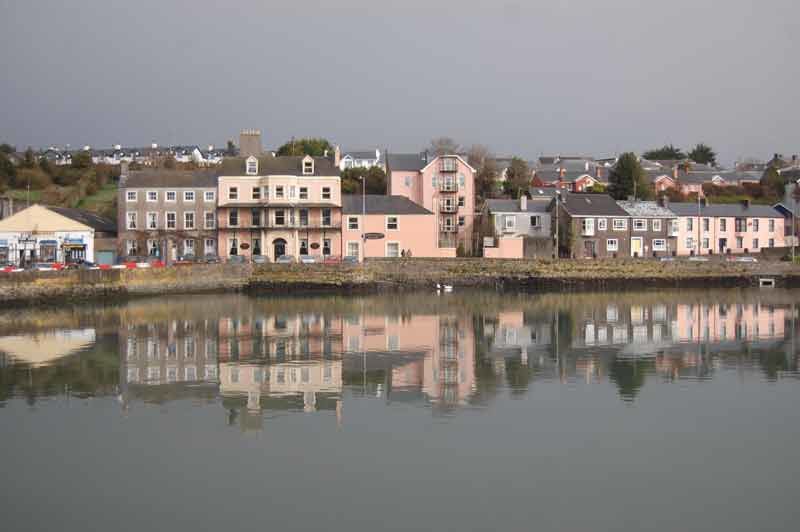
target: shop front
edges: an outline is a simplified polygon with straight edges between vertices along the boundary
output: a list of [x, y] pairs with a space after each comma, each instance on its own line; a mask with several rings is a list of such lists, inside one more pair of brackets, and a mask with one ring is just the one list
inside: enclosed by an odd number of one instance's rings
[[71, 238], [64, 238], [63, 247], [63, 251], [64, 262], [69, 263], [77, 263], [85, 261], [87, 256], [86, 249], [86, 244], [84, 241], [83, 237]]

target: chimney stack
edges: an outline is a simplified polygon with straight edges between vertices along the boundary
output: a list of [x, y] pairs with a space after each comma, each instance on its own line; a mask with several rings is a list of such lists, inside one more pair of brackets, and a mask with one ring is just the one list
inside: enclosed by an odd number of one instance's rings
[[748, 209], [750, 206], [750, 199], [743, 199], [741, 202], [741, 204], [744, 209]]
[[520, 209], [523, 213], [527, 211], [527, 203], [528, 199], [526, 194], [522, 193], [520, 196]]
[[257, 157], [263, 154], [262, 135], [261, 130], [255, 129], [246, 129], [241, 131], [240, 136], [240, 156], [244, 158], [251, 156]]
[[669, 206], [669, 198], [666, 196], [661, 196], [658, 203], [661, 207], [668, 208]]
[[703, 197], [699, 199], [700, 203], [700, 204], [702, 207], [706, 207], [707, 205], [707, 199], [704, 197]]

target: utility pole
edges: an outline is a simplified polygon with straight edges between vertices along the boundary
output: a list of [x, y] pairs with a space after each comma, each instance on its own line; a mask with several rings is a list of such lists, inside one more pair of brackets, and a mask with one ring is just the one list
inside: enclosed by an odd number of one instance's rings
[[556, 188], [555, 195], [555, 203], [556, 217], [555, 232], [555, 259], [559, 259], [559, 231], [560, 227], [559, 224], [559, 203], [560, 191]]
[[365, 230], [366, 216], [366, 196], [365, 192], [366, 180], [366, 175], [361, 175], [362, 187], [362, 213], [361, 226], [362, 238], [361, 261], [363, 265], [365, 260], [366, 234]]

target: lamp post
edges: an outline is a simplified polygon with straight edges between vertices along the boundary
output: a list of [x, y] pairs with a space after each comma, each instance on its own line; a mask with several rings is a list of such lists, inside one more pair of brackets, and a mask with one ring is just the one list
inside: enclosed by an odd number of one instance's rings
[[555, 194], [555, 206], [556, 214], [555, 218], [556, 222], [555, 227], [555, 259], [559, 259], [559, 232], [560, 228], [559, 223], [559, 208], [560, 190], [556, 189]]
[[361, 237], [362, 241], [361, 250], [361, 261], [364, 265], [365, 254], [366, 238], [365, 226], [366, 220], [366, 196], [365, 192], [366, 182], [366, 176], [362, 174], [361, 178], [362, 185], [362, 208], [361, 231], [362, 235]]

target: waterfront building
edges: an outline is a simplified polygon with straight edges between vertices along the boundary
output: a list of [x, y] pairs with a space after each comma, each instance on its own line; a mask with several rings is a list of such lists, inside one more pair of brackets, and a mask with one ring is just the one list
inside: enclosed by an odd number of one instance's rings
[[748, 200], [733, 204], [709, 204], [702, 200], [696, 203], [669, 203], [669, 209], [678, 216], [678, 226], [677, 247], [678, 255], [692, 255], [756, 253], [765, 248], [783, 247], [785, 243], [784, 216], [775, 208], [765, 205], [752, 205]]
[[341, 255], [341, 182], [337, 161], [326, 158], [306, 156], [250, 156], [245, 159], [228, 159], [223, 163], [218, 183], [219, 255], [225, 258], [238, 255], [246, 257], [265, 256], [272, 260], [284, 255], [312, 255], [320, 258]]
[[424, 152], [419, 154], [396, 154], [388, 153], [386, 157], [388, 186], [388, 195], [403, 195], [436, 215], [438, 229], [438, 246], [441, 250], [441, 256], [455, 257], [459, 248], [465, 253], [470, 253], [474, 247], [473, 232], [475, 213], [475, 170], [459, 155], [452, 154], [433, 156]]
[[129, 173], [123, 168], [118, 191], [118, 251], [121, 256], [150, 256], [172, 261], [182, 257], [217, 256], [217, 179], [214, 173], [206, 170], [190, 171], [179, 171], [151, 169]]
[[[413, 256], [411, 257], [437, 257], [448, 256], [447, 250], [438, 247], [438, 228], [435, 214], [404, 196], [360, 195], [344, 195], [342, 199], [343, 222], [342, 227], [342, 255], [362, 258]], [[381, 234], [383, 238], [369, 238]]]
[[524, 193], [518, 200], [508, 199], [487, 199], [483, 205], [481, 232], [484, 258], [509, 258], [513, 259], [539, 257], [551, 257], [553, 253], [551, 214], [553, 199], [557, 191], [554, 187], [546, 189], [533, 189], [530, 200]]
[[0, 264], [5, 263], [21, 266], [36, 262], [55, 262], [59, 263], [88, 261], [109, 264], [114, 262], [116, 243], [116, 226], [113, 221], [90, 212], [76, 209], [38, 205], [33, 205], [0, 221]]
[[575, 258], [599, 258], [632, 256], [629, 227], [631, 217], [611, 196], [604, 194], [582, 194], [564, 193], [558, 202], [558, 217], [557, 226], [560, 254]]
[[678, 217], [664, 205], [668, 205], [667, 199], [660, 202], [653, 201], [640, 201], [617, 201], [618, 205], [630, 215], [630, 251], [632, 257], [655, 257], [672, 256], [677, 253]]
[[554, 187], [571, 192], [585, 192], [597, 184], [607, 184], [607, 174], [605, 166], [596, 162], [588, 157], [577, 157], [557, 156], [555, 157], [540, 157], [532, 168], [533, 178], [543, 185]]

